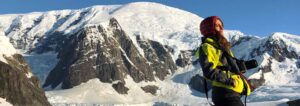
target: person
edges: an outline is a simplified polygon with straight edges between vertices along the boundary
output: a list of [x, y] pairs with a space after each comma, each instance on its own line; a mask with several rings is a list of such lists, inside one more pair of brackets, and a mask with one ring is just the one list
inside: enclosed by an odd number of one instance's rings
[[[236, 65], [238, 63], [232, 64], [228, 63], [232, 63], [232, 59], [234, 56], [231, 50], [230, 51], [231, 45], [224, 36], [224, 26], [222, 20], [217, 16], [211, 16], [204, 19], [200, 24], [200, 29], [202, 36], [202, 42], [199, 48], [197, 49], [196, 54], [200, 63], [205, 79], [212, 83], [212, 100], [215, 106], [242, 106], [244, 105], [241, 100], [241, 95], [249, 95], [251, 91], [249, 85], [247, 81], [242, 74], [231, 71], [234, 69], [231, 69], [232, 65]], [[207, 95], [207, 90], [206, 93]]]

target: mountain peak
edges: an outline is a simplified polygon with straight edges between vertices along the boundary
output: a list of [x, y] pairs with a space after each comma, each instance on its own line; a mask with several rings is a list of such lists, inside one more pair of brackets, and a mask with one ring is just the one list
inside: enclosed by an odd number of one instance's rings
[[270, 37], [269, 35], [269, 40], [272, 41], [283, 41], [285, 43], [290, 45], [291, 44], [299, 44], [300, 42], [300, 36], [290, 34], [281, 32], [277, 32], [273, 33]]
[[298, 44], [300, 41], [300, 36], [290, 34], [282, 32], [274, 32], [270, 37], [270, 38], [275, 40], [278, 39], [283, 39], [294, 40], [292, 39], [299, 41]]
[[159, 3], [153, 2], [132, 2], [134, 3], [129, 3], [123, 6], [125, 7], [129, 7], [142, 8], [146, 9], [149, 8], [157, 8], [155, 9], [162, 8], [173, 8], [175, 7], [170, 7]]
[[225, 30], [224, 33], [225, 37], [229, 42], [234, 43], [236, 41], [240, 38], [245, 36], [245, 34], [237, 30]]

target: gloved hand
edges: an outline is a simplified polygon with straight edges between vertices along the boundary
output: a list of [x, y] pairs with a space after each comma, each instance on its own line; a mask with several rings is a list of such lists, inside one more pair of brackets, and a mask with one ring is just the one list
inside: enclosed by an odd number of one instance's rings
[[240, 71], [242, 74], [246, 73], [246, 70], [242, 70]]
[[257, 88], [257, 84], [256, 84], [254, 79], [248, 79], [247, 81], [249, 84], [251, 91], [253, 91]]

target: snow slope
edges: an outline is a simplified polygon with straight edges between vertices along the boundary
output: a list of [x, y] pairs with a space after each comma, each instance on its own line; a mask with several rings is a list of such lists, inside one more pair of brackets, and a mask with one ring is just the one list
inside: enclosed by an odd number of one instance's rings
[[13, 45], [9, 42], [9, 38], [7, 38], [2, 30], [0, 30], [0, 61], [7, 63], [6, 59], [3, 57], [9, 57], [16, 53], [17, 53], [16, 49], [14, 49]]
[[[131, 3], [123, 6], [119, 10], [114, 12], [112, 15], [114, 17], [118, 20], [123, 29], [130, 35], [139, 35], [147, 39], [158, 41], [164, 45], [168, 45], [176, 50], [174, 51], [186, 50], [190, 50], [198, 46], [199, 42], [198, 43], [200, 34], [198, 30], [199, 28], [199, 24], [203, 18], [191, 13], [175, 8], [155, 3], [141, 2]], [[136, 36], [129, 36], [134, 40]], [[177, 58], [177, 53], [172, 57]], [[195, 41], [197, 42], [190, 42]]]
[[[181, 69], [172, 76], [164, 81], [150, 82], [144, 82], [137, 84], [129, 77], [127, 77], [125, 86], [129, 87], [129, 95], [122, 95], [115, 92], [112, 88], [110, 84], [100, 82], [98, 79], [93, 79], [87, 82], [75, 87], [71, 89], [63, 90], [50, 91], [46, 92], [48, 99], [52, 104], [56, 106], [61, 105], [76, 104], [91, 105], [99, 104], [106, 105], [117, 105], [124, 106], [122, 105], [143, 106], [151, 106], [155, 105], [159, 106], [164, 105], [176, 105], [183, 106], [181, 105], [194, 106], [210, 106], [207, 101], [205, 94], [200, 93], [189, 88], [187, 84], [189, 82], [188, 78], [198, 72], [199, 70], [191, 66]], [[248, 97], [248, 101], [247, 106], [288, 106], [286, 102], [292, 99], [287, 99], [293, 97], [295, 98], [299, 97], [300, 93], [296, 93], [299, 91], [299, 86], [294, 86], [294, 88], [290, 88], [293, 86], [288, 86], [281, 88], [283, 86], [272, 86], [274, 87], [263, 86], [256, 91]], [[145, 93], [139, 88], [145, 84], [153, 84], [159, 86], [158, 94], [154, 96], [148, 93]], [[277, 94], [271, 94], [275, 92]]]
[[[71, 89], [54, 91], [49, 91], [46, 93], [50, 102], [54, 104], [58, 104], [73, 103], [82, 104], [86, 103], [93, 104], [115, 104], [124, 105], [122, 104], [144, 105], [148, 106], [158, 104], [167, 104], [190, 105], [207, 105], [206, 98], [201, 98], [205, 95], [200, 93], [199, 93], [190, 89], [187, 84], [183, 83], [177, 83], [173, 81], [173, 77], [170, 77], [164, 81], [150, 82], [142, 82], [137, 84], [128, 76], [126, 80], [126, 84], [125, 86], [129, 88], [129, 94], [125, 95], [121, 95], [114, 91], [110, 84], [100, 82], [98, 79], [93, 79], [87, 82], [75, 87]], [[151, 95], [150, 93], [146, 93], [142, 91], [140, 87], [144, 85], [149, 85], [149, 84], [158, 86], [159, 88], [156, 96]], [[181, 74], [185, 72], [181, 69], [182, 71], [177, 72], [177, 74]], [[201, 95], [202, 97], [197, 97]]]

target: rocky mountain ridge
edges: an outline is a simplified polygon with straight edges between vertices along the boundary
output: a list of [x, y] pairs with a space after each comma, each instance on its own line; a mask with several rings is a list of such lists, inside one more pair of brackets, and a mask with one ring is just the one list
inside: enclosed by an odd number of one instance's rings
[[110, 83], [114, 82], [115, 84], [111, 85], [120, 93], [127, 93], [124, 79], [128, 74], [132, 77], [135, 82], [146, 81], [155, 81], [156, 76], [159, 80], [163, 80], [167, 75], [173, 74], [176, 69], [175, 63], [173, 62], [171, 57], [168, 51], [164, 46], [157, 42], [153, 41], [144, 41], [138, 37], [137, 40], [141, 47], [145, 52], [144, 57], [140, 54], [130, 38], [126, 34], [118, 23], [116, 19], [112, 18], [107, 28], [100, 25], [90, 26], [85, 28], [69, 38], [64, 42], [64, 46], [59, 52], [58, 57], [60, 60], [57, 65], [50, 73], [44, 85], [44, 87], [51, 85], [53, 89], [62, 82], [62, 88], [71, 88], [82, 83], [94, 78], [99, 78], [100, 81]]

